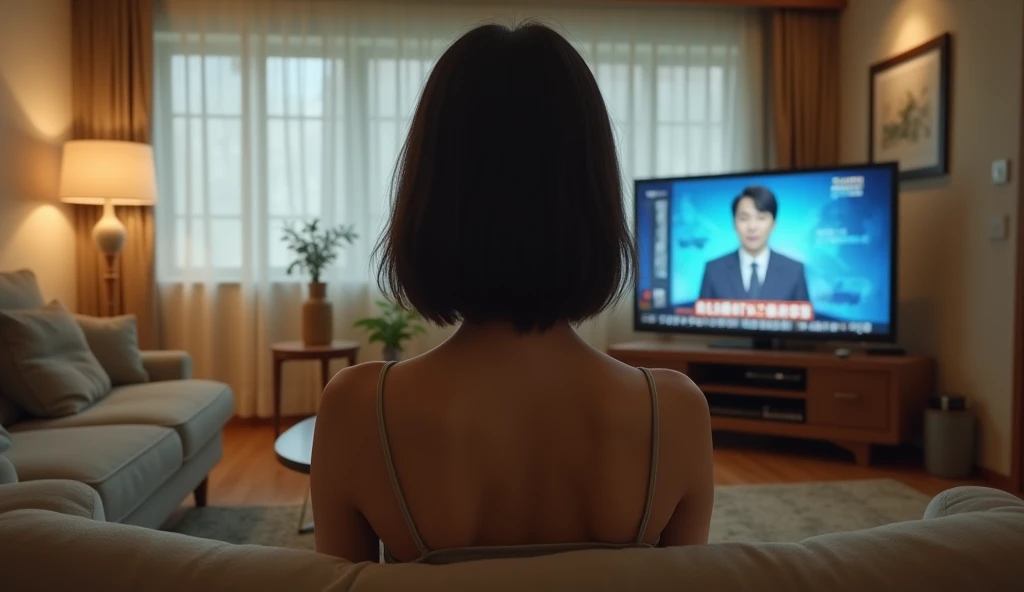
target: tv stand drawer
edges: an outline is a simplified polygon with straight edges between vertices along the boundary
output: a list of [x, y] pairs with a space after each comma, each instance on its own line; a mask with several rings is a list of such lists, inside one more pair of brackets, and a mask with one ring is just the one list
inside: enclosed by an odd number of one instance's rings
[[848, 371], [825, 369], [816, 369], [810, 373], [807, 406], [807, 415], [808, 423], [814, 425], [879, 430], [888, 429], [889, 407], [889, 374], [881, 372]]

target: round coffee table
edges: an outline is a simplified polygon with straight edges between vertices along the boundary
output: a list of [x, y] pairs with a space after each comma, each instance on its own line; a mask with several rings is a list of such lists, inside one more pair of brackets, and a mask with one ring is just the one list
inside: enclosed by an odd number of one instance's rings
[[[310, 472], [311, 456], [316, 417], [314, 416], [301, 421], [284, 432], [276, 439], [274, 447], [277, 460], [287, 468], [308, 475]], [[313, 532], [313, 522], [304, 523], [310, 495], [306, 495], [300, 515], [298, 533]]]

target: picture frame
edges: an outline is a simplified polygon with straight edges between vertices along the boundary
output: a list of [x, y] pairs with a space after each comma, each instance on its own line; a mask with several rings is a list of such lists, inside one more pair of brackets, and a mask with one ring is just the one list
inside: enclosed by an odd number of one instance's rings
[[873, 163], [882, 162], [898, 162], [900, 180], [925, 178], [946, 175], [949, 171], [949, 103], [951, 35], [947, 32], [915, 48], [872, 65], [870, 69], [869, 98], [869, 161]]

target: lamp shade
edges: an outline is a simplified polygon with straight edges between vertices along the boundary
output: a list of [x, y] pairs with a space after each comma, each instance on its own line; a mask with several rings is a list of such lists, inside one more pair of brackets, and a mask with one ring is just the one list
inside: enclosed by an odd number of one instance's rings
[[75, 140], [64, 143], [59, 194], [62, 201], [69, 203], [101, 205], [108, 201], [114, 205], [151, 205], [157, 202], [156, 177], [152, 149], [149, 145], [135, 142], [102, 140]]

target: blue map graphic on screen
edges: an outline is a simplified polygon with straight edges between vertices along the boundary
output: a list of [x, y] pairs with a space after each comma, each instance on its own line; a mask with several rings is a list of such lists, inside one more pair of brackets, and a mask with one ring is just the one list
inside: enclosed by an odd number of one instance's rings
[[[640, 267], [637, 296], [638, 326], [736, 330], [801, 331], [839, 334], [850, 333], [886, 336], [891, 332], [893, 237], [893, 168], [887, 165], [844, 169], [636, 182], [637, 240]], [[685, 317], [699, 316], [705, 304], [716, 299], [767, 303], [773, 316], [778, 304], [787, 323], [766, 325], [747, 319], [694, 321]], [[789, 317], [785, 302], [808, 304], [815, 324], [795, 313]]]

